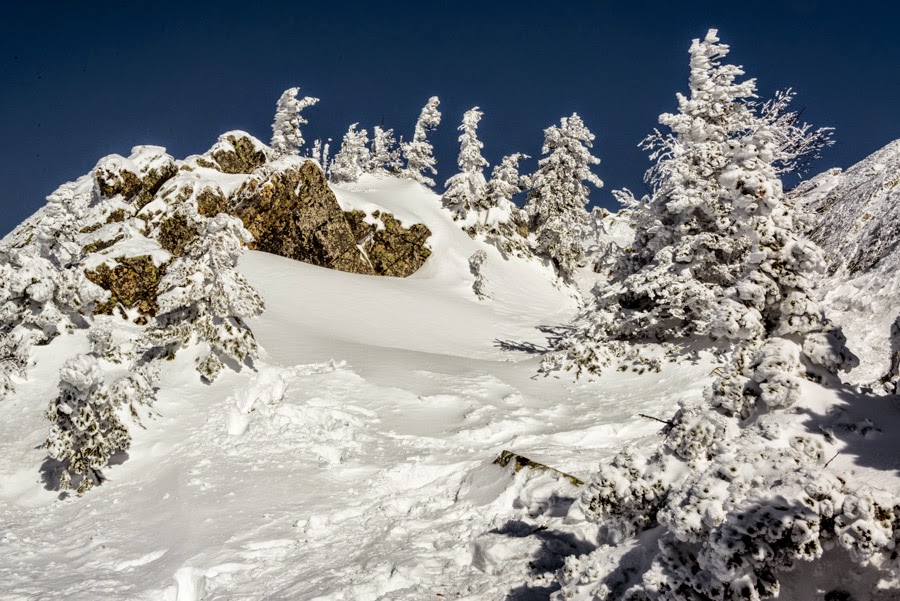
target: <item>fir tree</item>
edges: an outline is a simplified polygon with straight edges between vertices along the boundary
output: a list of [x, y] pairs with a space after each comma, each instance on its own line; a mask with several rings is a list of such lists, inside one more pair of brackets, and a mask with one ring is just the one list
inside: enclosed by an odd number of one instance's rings
[[526, 189], [530, 183], [530, 177], [520, 175], [518, 168], [519, 161], [529, 157], [521, 152], [503, 157], [493, 170], [484, 192], [477, 205], [477, 221], [471, 229], [471, 233], [483, 235], [487, 241], [496, 246], [504, 255], [513, 254], [519, 256], [527, 256], [531, 253], [527, 238], [528, 234], [527, 213], [513, 203], [512, 198]]
[[335, 155], [330, 167], [330, 180], [336, 183], [355, 182], [368, 169], [371, 158], [368, 146], [368, 135], [366, 130], [357, 130], [358, 123], [353, 123], [344, 136], [340, 151]]
[[525, 208], [528, 214], [530, 231], [535, 235], [536, 253], [550, 259], [563, 281], [571, 281], [576, 268], [583, 264], [584, 252], [582, 241], [584, 231], [587, 225], [587, 214], [585, 207], [588, 201], [587, 181], [599, 188], [604, 184], [590, 169], [592, 165], [599, 164], [600, 160], [589, 153], [594, 137], [576, 113], [570, 117], [561, 119], [560, 126], [551, 126], [545, 130], [545, 138], [537, 172], [531, 177], [531, 186]]
[[436, 161], [433, 155], [433, 148], [427, 140], [427, 132], [433, 130], [440, 124], [441, 114], [438, 110], [440, 102], [437, 96], [432, 96], [422, 110], [415, 126], [413, 141], [402, 145], [402, 152], [406, 162], [406, 167], [402, 173], [403, 177], [414, 180], [433, 188], [436, 183], [425, 173], [437, 174], [435, 167]]
[[82, 494], [103, 480], [101, 469], [107, 466], [110, 458], [115, 452], [128, 450], [131, 440], [128, 431], [116, 412], [116, 407], [104, 383], [104, 377], [96, 358], [91, 355], [78, 355], [65, 363], [60, 372], [59, 395], [50, 405], [46, 414], [52, 423], [45, 445], [51, 457], [62, 462], [64, 468], [60, 475], [59, 486], [63, 491], [71, 487], [71, 473], [82, 476], [77, 491]]
[[213, 381], [228, 363], [237, 370], [246, 361], [252, 361], [258, 357], [258, 347], [252, 332], [243, 320], [259, 315], [265, 307], [259, 295], [236, 269], [244, 245], [252, 239], [240, 220], [221, 212], [215, 218], [205, 219], [195, 215], [189, 216], [199, 234], [185, 250], [185, 254], [172, 261], [159, 285], [159, 311], [155, 326], [147, 333], [145, 345], [150, 347], [149, 356], [173, 356], [178, 349], [195, 342], [206, 347], [196, 361], [197, 370], [206, 381]]
[[489, 163], [480, 155], [483, 144], [477, 137], [477, 126], [483, 114], [477, 106], [465, 112], [462, 124], [457, 128], [463, 133], [459, 136], [460, 150], [458, 161], [460, 172], [448, 179], [445, 185], [446, 191], [442, 198], [443, 206], [452, 212], [455, 220], [462, 221], [464, 226], [477, 217], [477, 209], [484, 201], [486, 190], [486, 182], [482, 171]]
[[371, 144], [371, 156], [367, 170], [367, 172], [375, 174], [387, 173], [394, 174], [399, 173], [401, 166], [400, 151], [394, 136], [393, 129], [384, 129], [379, 126], [375, 126], [373, 130], [373, 136]]
[[309, 122], [300, 115], [301, 111], [316, 104], [320, 99], [306, 96], [298, 100], [299, 87], [294, 87], [284, 91], [277, 103], [274, 121], [272, 126], [273, 136], [270, 145], [277, 155], [298, 154], [304, 143], [301, 130], [301, 125], [305, 125]]

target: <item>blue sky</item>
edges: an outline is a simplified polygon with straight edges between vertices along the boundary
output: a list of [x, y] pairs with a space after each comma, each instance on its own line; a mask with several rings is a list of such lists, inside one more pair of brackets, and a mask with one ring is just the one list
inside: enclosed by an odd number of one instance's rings
[[6, 4], [0, 24], [0, 200], [0, 232], [7, 232], [37, 208], [57, 185], [87, 172], [104, 154], [127, 154], [134, 144], [162, 144], [177, 158], [204, 151], [227, 129], [244, 129], [268, 142], [274, 104], [283, 89], [295, 85], [322, 101], [308, 112], [307, 139], [331, 137], [338, 141], [351, 122], [367, 128], [382, 123], [409, 137], [421, 106], [431, 94], [441, 96], [444, 121], [433, 138], [439, 163], [438, 188], [455, 170], [457, 126], [465, 110], [478, 104], [485, 113], [480, 131], [489, 163], [515, 150], [538, 156], [544, 128], [577, 111], [596, 135], [595, 152], [603, 161], [595, 170], [607, 186], [592, 192], [592, 204], [615, 208], [610, 190], [626, 186], [639, 193], [648, 160], [637, 144], [656, 124], [657, 114], [675, 109], [675, 93], [686, 88], [689, 41], [715, 26], [732, 49], [731, 58], [757, 79], [762, 96], [792, 86], [807, 121], [836, 128], [836, 144], [812, 171], [851, 164], [900, 136], [900, 9], [873, 2], [840, 3], [805, 0], [778, 2], [448, 2], [444, 3], [330, 2], [222, 2], [74, 3]]

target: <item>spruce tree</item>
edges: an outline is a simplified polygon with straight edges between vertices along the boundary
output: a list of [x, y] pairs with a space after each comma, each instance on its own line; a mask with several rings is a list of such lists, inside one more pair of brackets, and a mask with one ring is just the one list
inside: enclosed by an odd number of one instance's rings
[[460, 172], [448, 179], [445, 185], [446, 191], [442, 198], [443, 206], [452, 212], [455, 220], [462, 221], [464, 226], [477, 219], [477, 209], [484, 201], [486, 190], [486, 181], [482, 171], [489, 163], [480, 155], [483, 144], [477, 137], [477, 126], [483, 114], [477, 106], [464, 113], [463, 123], [457, 128], [463, 133], [459, 136], [460, 148], [458, 159]]
[[[753, 340], [752, 349], [770, 336], [798, 336], [796, 343], [807, 341], [812, 362], [842, 365], [849, 359], [840, 334], [828, 323], [811, 291], [810, 275], [823, 267], [822, 251], [793, 231], [792, 208], [784, 196], [779, 174], [796, 167], [801, 158], [827, 144], [827, 132], [797, 124], [796, 114], [786, 113], [784, 102], [758, 104], [754, 80], [738, 81], [743, 74], [741, 67], [720, 63], [728, 51], [712, 29], [703, 40], [695, 40], [690, 49], [690, 96], [678, 95], [679, 112], [659, 117], [668, 132], [655, 132], [645, 143], [656, 163], [647, 173], [653, 193], [641, 201], [625, 198], [635, 217], [636, 237], [632, 251], [623, 257], [609, 286], [595, 288], [595, 297], [578, 319], [573, 333], [559, 341], [565, 367], [596, 372], [609, 362], [614, 340], [673, 340], [704, 335], [736, 342]], [[559, 354], [546, 364], [554, 367]]]
[[585, 209], [589, 191], [585, 181], [599, 188], [604, 184], [590, 169], [601, 161], [590, 153], [594, 136], [576, 113], [570, 117], [561, 119], [560, 125], [547, 128], [542, 149], [543, 158], [539, 161], [537, 172], [531, 177], [531, 186], [525, 206], [529, 219], [529, 228], [534, 235], [536, 253], [550, 260], [563, 280], [571, 282], [575, 271], [584, 261], [583, 235], [587, 224], [588, 215]]
[[402, 145], [402, 154], [406, 161], [406, 166], [402, 173], [403, 177], [417, 181], [429, 187], [434, 187], [435, 183], [426, 173], [437, 174], [435, 167], [436, 161], [433, 155], [433, 148], [427, 139], [427, 132], [433, 130], [440, 124], [441, 114], [438, 109], [440, 102], [438, 96], [432, 96], [423, 108], [415, 126], [413, 141]]
[[344, 136], [340, 150], [335, 156], [331, 164], [329, 173], [332, 182], [339, 183], [355, 182], [368, 169], [371, 157], [368, 145], [368, 135], [366, 130], [357, 130], [358, 123], [353, 123]]
[[373, 174], [381, 174], [385, 173], [394, 174], [399, 173], [401, 166], [400, 152], [394, 134], [393, 129], [384, 129], [378, 125], [373, 128], [373, 137], [371, 143], [371, 147], [370, 160], [366, 171]]

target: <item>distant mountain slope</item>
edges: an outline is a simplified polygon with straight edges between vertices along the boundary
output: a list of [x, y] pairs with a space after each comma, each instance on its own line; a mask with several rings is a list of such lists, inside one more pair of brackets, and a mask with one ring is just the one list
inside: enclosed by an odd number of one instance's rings
[[851, 374], [852, 380], [862, 383], [874, 382], [888, 370], [890, 325], [900, 311], [897, 299], [900, 288], [900, 140], [896, 140], [845, 171], [833, 169], [819, 175], [795, 189], [791, 195], [810, 212], [809, 236], [825, 250], [829, 269], [820, 281], [820, 290], [833, 315], [842, 325], [851, 347], [862, 359], [860, 367]]

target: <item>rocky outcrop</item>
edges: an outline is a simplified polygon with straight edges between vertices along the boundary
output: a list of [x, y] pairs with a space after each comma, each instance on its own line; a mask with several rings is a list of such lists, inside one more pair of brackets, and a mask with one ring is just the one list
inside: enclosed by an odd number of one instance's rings
[[431, 253], [425, 244], [432, 233], [424, 224], [415, 224], [405, 229], [396, 218], [389, 213], [374, 212], [372, 216], [380, 220], [383, 228], [367, 222], [365, 212], [357, 210], [345, 213], [358, 244], [364, 251], [376, 275], [399, 277], [406, 277], [417, 271], [425, 262]]
[[374, 270], [358, 247], [356, 239], [345, 216], [319, 167], [314, 162], [293, 158], [286, 158], [264, 166], [252, 174], [236, 194], [234, 211], [254, 237], [249, 247], [316, 265], [353, 273], [374, 274]]
[[425, 243], [432, 232], [420, 223], [405, 229], [392, 214], [375, 212], [372, 217], [380, 221], [380, 226], [369, 222], [362, 211], [343, 212], [317, 163], [287, 156], [254, 171], [235, 196], [233, 213], [237, 215], [254, 237], [251, 248], [325, 267], [358, 274], [406, 277], [420, 268], [431, 254]]
[[86, 277], [92, 282], [111, 293], [106, 301], [96, 304], [94, 314], [113, 314], [116, 308], [127, 309], [137, 308], [139, 316], [135, 321], [140, 324], [146, 323], [148, 318], [156, 315], [159, 307], [157, 301], [159, 283], [165, 272], [165, 265], [157, 266], [150, 256], [141, 256], [116, 259], [117, 264], [113, 269], [102, 263], [95, 271], [85, 271]]
[[123, 199], [132, 201], [138, 210], [150, 202], [165, 182], [175, 176], [178, 171], [174, 159], [161, 148], [152, 146], [144, 146], [134, 148], [131, 157], [125, 158], [118, 155], [111, 155], [100, 161], [94, 170], [93, 176], [98, 191], [103, 198], [112, 198], [120, 194]]

